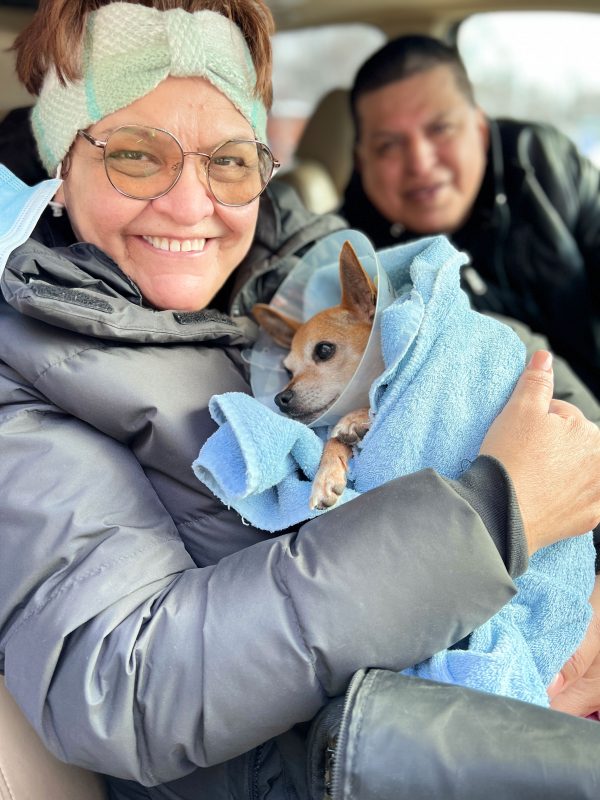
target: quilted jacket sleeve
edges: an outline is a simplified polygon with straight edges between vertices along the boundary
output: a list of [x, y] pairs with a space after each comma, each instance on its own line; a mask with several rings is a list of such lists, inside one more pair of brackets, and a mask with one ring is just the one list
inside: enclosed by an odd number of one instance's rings
[[51, 750], [64, 760], [149, 784], [170, 780], [201, 766], [224, 761], [314, 715], [328, 697], [342, 692], [356, 668], [367, 666], [401, 669], [456, 641], [494, 614], [513, 595], [514, 589], [498, 548], [514, 573], [522, 534], [509, 480], [492, 459], [478, 459], [462, 481], [451, 483], [428, 470], [393, 482], [304, 526], [300, 531], [268, 539], [226, 557], [212, 567], [197, 568], [182, 545], [174, 525], [129, 449], [59, 410], [19, 385], [18, 377], [5, 371], [0, 379], [4, 410], [0, 419], [2, 514], [0, 574], [0, 653], [8, 687]]

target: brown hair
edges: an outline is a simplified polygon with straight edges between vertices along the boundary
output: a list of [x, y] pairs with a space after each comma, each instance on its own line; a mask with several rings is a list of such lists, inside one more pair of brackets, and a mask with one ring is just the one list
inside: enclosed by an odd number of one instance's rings
[[[38, 9], [31, 22], [16, 38], [13, 48], [16, 52], [16, 66], [19, 79], [33, 95], [39, 94], [46, 74], [51, 67], [55, 67], [60, 79], [64, 82], [81, 79], [81, 46], [88, 14], [115, 1], [111, 0], [40, 0]], [[190, 12], [206, 9], [217, 12], [228, 18], [240, 28], [249, 47], [257, 75], [256, 93], [268, 110], [272, 102], [272, 54], [270, 36], [275, 30], [272, 15], [264, 0], [125, 0], [130, 2], [161, 10], [180, 8]]]
[[350, 106], [355, 126], [355, 134], [359, 137], [360, 120], [357, 108], [358, 100], [364, 95], [390, 84], [443, 65], [449, 67], [452, 71], [459, 89], [471, 105], [475, 105], [474, 91], [463, 62], [456, 48], [438, 39], [425, 35], [414, 34], [401, 36], [385, 44], [365, 61], [356, 74], [350, 93]]

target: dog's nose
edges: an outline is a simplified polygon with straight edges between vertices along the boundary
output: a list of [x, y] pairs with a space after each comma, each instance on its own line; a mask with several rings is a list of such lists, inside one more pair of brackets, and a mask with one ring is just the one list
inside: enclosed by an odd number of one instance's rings
[[292, 402], [294, 397], [294, 393], [292, 389], [287, 388], [276, 395], [274, 399], [275, 403], [280, 410], [285, 413], [289, 408]]

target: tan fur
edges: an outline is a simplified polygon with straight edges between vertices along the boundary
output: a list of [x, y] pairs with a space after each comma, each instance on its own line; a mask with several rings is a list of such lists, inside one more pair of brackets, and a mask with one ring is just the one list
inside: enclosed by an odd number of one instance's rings
[[[338, 398], [352, 377], [367, 345], [375, 313], [376, 289], [371, 279], [365, 272], [350, 243], [345, 241], [340, 253], [340, 275], [342, 298], [340, 304], [318, 313], [305, 323], [301, 323], [264, 304], [254, 305], [253, 314], [257, 321], [277, 343], [290, 350], [283, 363], [291, 375], [290, 381], [274, 399], [282, 412], [295, 419], [309, 424], [323, 414]], [[334, 428], [330, 439], [326, 442], [310, 499], [310, 508], [324, 509], [334, 505], [345, 488], [348, 464], [352, 454], [352, 447], [362, 439], [369, 427], [369, 408], [351, 412], [343, 417]]]

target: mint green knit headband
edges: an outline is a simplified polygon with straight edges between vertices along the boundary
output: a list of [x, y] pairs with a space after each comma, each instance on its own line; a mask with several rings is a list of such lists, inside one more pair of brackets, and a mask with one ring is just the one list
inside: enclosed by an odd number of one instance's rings
[[167, 76], [184, 77], [203, 76], [227, 97], [252, 126], [255, 136], [264, 142], [266, 134], [266, 108], [255, 93], [256, 75], [249, 49], [239, 28], [223, 15], [207, 10], [190, 13], [180, 9], [162, 11], [126, 2], [114, 2], [90, 14], [83, 46], [81, 80], [63, 85], [53, 68], [48, 72], [32, 115], [33, 129], [41, 159], [49, 174], [53, 174], [69, 150], [80, 128], [85, 128], [149, 93]]

